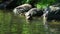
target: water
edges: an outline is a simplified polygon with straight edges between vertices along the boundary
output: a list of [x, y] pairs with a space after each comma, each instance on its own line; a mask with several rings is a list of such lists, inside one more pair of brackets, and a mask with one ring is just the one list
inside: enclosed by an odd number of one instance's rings
[[[43, 19], [42, 18], [36, 18], [36, 19], [34, 18], [33, 21], [31, 21], [28, 24], [24, 16], [15, 16], [13, 15], [12, 11], [9, 11], [9, 10], [6, 11], [6, 10], [0, 10], [0, 34], [45, 34], [45, 32], [44, 32], [43, 21], [42, 21]], [[8, 12], [7, 12], [8, 11]]]
[[[43, 21], [43, 17], [40, 18], [37, 18], [37, 17], [32, 20], [33, 21], [27, 22], [24, 16], [15, 16], [13, 14], [12, 11], [9, 10], [0, 10], [0, 34], [47, 34], [46, 32], [48, 32], [49, 34], [57, 34], [58, 33], [59, 34], [60, 33], [60, 31], [57, 31], [57, 28], [59, 28], [59, 24], [60, 24], [60, 22], [57, 23], [57, 22], [48, 22], [50, 26], [49, 26], [49, 30], [48, 29], [44, 27], [44, 21]], [[59, 24], [58, 23], [59, 23]], [[57, 24], [58, 24], [58, 25]], [[54, 25], [54, 26], [53, 25]], [[56, 26], [57, 25], [57, 26]]]
[[47, 15], [45, 13], [43, 16], [43, 23], [46, 33], [47, 34], [49, 34], [48, 29], [49, 31], [48, 24], [48, 23], [45, 16]]

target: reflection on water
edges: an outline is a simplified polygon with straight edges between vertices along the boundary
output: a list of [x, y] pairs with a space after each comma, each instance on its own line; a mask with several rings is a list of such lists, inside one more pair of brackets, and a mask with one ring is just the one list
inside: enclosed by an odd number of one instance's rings
[[49, 24], [50, 33], [55, 34], [60, 34], [60, 22], [56, 21], [51, 21], [53, 22], [48, 22]]
[[[26, 21], [25, 17], [23, 16], [18, 16], [20, 15], [16, 16], [13, 16], [15, 15], [11, 12], [13, 11], [6, 10], [8, 11], [4, 10], [0, 10], [0, 33], [3, 34], [44, 34], [48, 31], [46, 30], [45, 32], [45, 28], [43, 22], [43, 17], [39, 18], [36, 17], [35, 19], [34, 17], [32, 21]], [[49, 32], [48, 30], [49, 34], [57, 34], [58, 33], [59, 34], [60, 32], [60, 22], [48, 22], [49, 26], [48, 25], [49, 29]]]

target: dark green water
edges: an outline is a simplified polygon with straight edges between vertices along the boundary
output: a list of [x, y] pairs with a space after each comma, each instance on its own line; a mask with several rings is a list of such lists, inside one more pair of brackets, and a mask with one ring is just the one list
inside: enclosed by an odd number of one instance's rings
[[[24, 16], [14, 16], [12, 12], [13, 11], [9, 12], [9, 10], [5, 11], [7, 10], [0, 10], [0, 34], [46, 34], [47, 31], [49, 34], [51, 33], [53, 34], [57, 34], [58, 33], [59, 34], [60, 31], [59, 31], [56, 33], [56, 31], [50, 32], [50, 30], [46, 30], [46, 32], [43, 24], [43, 20], [41, 16], [41, 18], [37, 18], [33, 19], [34, 20], [28, 23], [27, 22]], [[54, 28], [54, 26], [52, 25], [50, 26], [49, 25], [49, 29], [51, 27]], [[54, 23], [55, 23], [55, 22], [54, 21]], [[59, 25], [58, 24], [58, 26], [59, 26]], [[57, 28], [58, 28], [58, 27], [57, 26]]]

